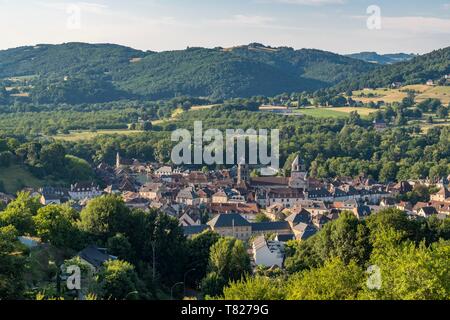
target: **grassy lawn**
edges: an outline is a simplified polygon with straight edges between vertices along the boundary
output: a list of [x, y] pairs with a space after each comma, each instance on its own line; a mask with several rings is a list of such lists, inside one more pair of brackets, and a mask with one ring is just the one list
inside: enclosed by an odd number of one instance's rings
[[59, 134], [53, 137], [54, 139], [58, 140], [74, 142], [79, 141], [92, 139], [100, 135], [131, 135], [143, 132], [139, 130], [130, 130], [122, 129], [120, 130], [98, 130], [94, 132], [90, 131], [72, 131], [68, 134]]
[[10, 194], [15, 194], [19, 190], [25, 187], [29, 187], [36, 188], [43, 186], [44, 182], [35, 177], [30, 173], [22, 166], [18, 165], [14, 165], [8, 168], [0, 168], [0, 181], [2, 181], [4, 185], [6, 192]]

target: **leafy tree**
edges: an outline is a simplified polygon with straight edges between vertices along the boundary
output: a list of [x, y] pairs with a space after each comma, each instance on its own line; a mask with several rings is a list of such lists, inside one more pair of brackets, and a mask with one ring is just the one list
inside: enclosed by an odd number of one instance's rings
[[133, 250], [127, 236], [123, 234], [119, 233], [114, 236], [108, 239], [107, 244], [108, 251], [109, 253], [118, 257], [121, 259], [128, 261], [132, 261], [134, 256]]
[[448, 262], [450, 258], [450, 247], [449, 243], [444, 241], [435, 243], [428, 248], [423, 242], [417, 246], [414, 242], [407, 241], [399, 244], [402, 235], [392, 229], [385, 229], [375, 244], [371, 262], [380, 269], [382, 282], [380, 290], [372, 290], [365, 288], [362, 298], [369, 299], [404, 300], [448, 300], [450, 296], [450, 268]]
[[448, 117], [449, 115], [449, 110], [448, 108], [444, 106], [440, 106], [437, 110], [436, 113], [438, 117], [444, 119]]
[[155, 267], [155, 272], [168, 284], [172, 284], [178, 281], [182, 281], [188, 256], [187, 243], [182, 229], [179, 224], [178, 220], [174, 218], [156, 210], [152, 210], [148, 212], [137, 210], [133, 210], [130, 216], [128, 223], [122, 227], [120, 232], [127, 236], [138, 260]]
[[209, 299], [213, 297], [218, 297], [223, 294], [223, 290], [224, 288], [228, 283], [224, 278], [224, 277], [220, 275], [216, 272], [209, 272], [203, 280], [202, 279], [201, 286], [201, 290], [205, 295], [206, 293], [206, 299]]
[[25, 285], [24, 280], [25, 267], [24, 254], [24, 250], [18, 242], [17, 240], [18, 232], [13, 226], [8, 226], [4, 227], [0, 227], [0, 298], [8, 300], [22, 298]]
[[32, 218], [34, 222], [37, 235], [44, 241], [49, 242], [55, 246], [61, 248], [77, 248], [77, 241], [79, 237], [77, 227], [76, 229], [75, 221], [77, 214], [73, 209], [68, 206], [62, 205], [48, 205], [48, 206], [41, 208], [37, 211], [37, 215]]
[[397, 164], [395, 162], [391, 161], [389, 162], [384, 163], [380, 171], [380, 175], [379, 178], [381, 182], [390, 182], [395, 181], [398, 170]]
[[223, 299], [228, 300], [254, 300], [252, 301], [261, 300], [284, 300], [286, 295], [283, 279], [271, 279], [267, 277], [254, 277], [243, 280], [229, 283], [231, 284], [223, 290]]
[[364, 271], [352, 260], [347, 266], [338, 257], [326, 262], [323, 267], [304, 271], [297, 275], [292, 277], [288, 282], [286, 291], [288, 300], [352, 300], [357, 298], [359, 293], [362, 289], [364, 277]]
[[0, 226], [6, 226], [11, 225], [15, 227], [20, 234], [34, 234], [34, 223], [33, 218], [36, 214], [38, 210], [41, 206], [39, 202], [38, 198], [32, 198], [29, 193], [20, 192], [15, 200], [8, 204], [7, 208], [2, 212], [0, 214]]
[[361, 265], [369, 258], [370, 250], [368, 229], [350, 212], [344, 212], [336, 221], [326, 224], [321, 232], [317, 236], [314, 242], [314, 249], [316, 253], [322, 261], [326, 261], [336, 257], [340, 258], [346, 264], [353, 260]]
[[100, 273], [98, 281], [100, 286], [101, 294], [104, 299], [125, 300], [130, 299], [134, 299], [140, 295], [139, 290], [141, 287], [140, 281], [133, 265], [127, 262], [119, 260], [111, 260], [104, 263], [104, 267]]
[[47, 145], [42, 147], [40, 154], [40, 161], [47, 172], [51, 174], [54, 173], [60, 173], [65, 166], [65, 160], [66, 152], [63, 146], [58, 143]]
[[71, 182], [82, 181], [90, 181], [94, 177], [94, 173], [91, 167], [87, 161], [71, 155], [65, 155], [65, 178]]
[[127, 219], [130, 213], [129, 209], [125, 205], [122, 199], [116, 196], [107, 195], [91, 200], [80, 215], [80, 225], [81, 229], [99, 239], [104, 241], [118, 233], [120, 233], [127, 224]]
[[217, 290], [214, 292], [208, 292], [208, 286], [205, 284], [209, 284], [213, 280], [217, 280], [217, 285], [212, 287], [220, 288], [222, 284], [224, 285], [233, 280], [238, 280], [247, 274], [251, 273], [251, 269], [250, 260], [242, 241], [232, 238], [221, 238], [218, 242], [213, 245], [211, 249], [209, 263], [209, 271], [214, 275], [208, 275], [202, 285], [202, 288], [206, 294], [217, 294]]
[[187, 245], [189, 253], [189, 257], [186, 268], [186, 272], [192, 270], [187, 279], [186, 278], [187, 282], [194, 284], [197, 286], [204, 277], [206, 276], [209, 259], [211, 248], [220, 238], [218, 234], [209, 230], [197, 235], [188, 241]]
[[402, 240], [411, 239], [421, 239], [418, 227], [416, 223], [408, 219], [407, 213], [397, 209], [391, 208], [389, 209], [381, 210], [378, 214], [370, 216], [367, 220], [367, 226], [370, 231], [370, 239], [372, 244], [376, 243], [386, 229], [391, 229], [396, 231], [400, 235]]

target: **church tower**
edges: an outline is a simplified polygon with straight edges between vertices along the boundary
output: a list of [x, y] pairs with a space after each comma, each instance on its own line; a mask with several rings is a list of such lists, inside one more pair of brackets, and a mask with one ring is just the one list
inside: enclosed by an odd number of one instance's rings
[[249, 183], [250, 181], [250, 173], [249, 166], [246, 164], [240, 164], [238, 165], [237, 180], [237, 184], [239, 185], [243, 183]]
[[291, 188], [302, 189], [306, 192], [309, 188], [308, 174], [307, 173], [306, 167], [302, 161], [301, 161], [299, 156], [297, 156], [293, 162], [291, 168], [291, 176], [289, 180], [289, 185]]

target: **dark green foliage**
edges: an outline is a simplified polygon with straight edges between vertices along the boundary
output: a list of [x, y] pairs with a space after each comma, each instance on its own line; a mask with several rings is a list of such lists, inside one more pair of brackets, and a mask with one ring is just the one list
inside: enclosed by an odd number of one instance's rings
[[17, 240], [18, 232], [13, 226], [0, 227], [0, 298], [3, 300], [11, 300], [23, 298], [23, 290], [25, 286], [24, 280], [25, 270], [24, 262], [25, 258], [25, 254], [24, 249]]
[[205, 231], [205, 232], [196, 236], [192, 239], [188, 241], [189, 259], [186, 269], [192, 270], [188, 275], [187, 280], [188, 284], [192, 284], [197, 287], [202, 279], [206, 276], [207, 272], [208, 265], [211, 247], [219, 240], [219, 235], [211, 231]]
[[274, 95], [284, 92], [311, 90], [324, 88], [355, 76], [360, 73], [375, 69], [374, 65], [328, 52], [316, 50], [294, 50], [290, 48], [268, 48], [256, 43], [231, 50], [195, 48], [185, 50], [158, 53], [144, 52], [116, 45], [94, 45], [79, 43], [69, 43], [61, 45], [40, 45], [36, 47], [24, 47], [8, 50], [0, 51], [0, 77], [14, 77], [25, 76], [22, 80], [33, 86], [30, 100], [42, 103], [88, 103], [110, 101], [136, 96], [154, 99], [178, 97], [184, 95], [221, 98], [232, 97], [244, 97], [256, 95]]
[[344, 92], [350, 88], [354, 90], [366, 88], [375, 88], [388, 87], [395, 82], [400, 82], [405, 85], [412, 84], [423, 84], [430, 79], [439, 79], [444, 75], [450, 73], [450, 47], [438, 50], [425, 55], [416, 57], [410, 61], [384, 66], [373, 71], [344, 81], [333, 88], [340, 92]]
[[361, 60], [372, 63], [377, 63], [383, 65], [396, 63], [410, 60], [414, 58], [413, 54], [398, 53], [400, 54], [378, 54], [375, 52], [360, 52], [362, 53], [351, 54], [347, 55], [347, 56], [352, 58]]

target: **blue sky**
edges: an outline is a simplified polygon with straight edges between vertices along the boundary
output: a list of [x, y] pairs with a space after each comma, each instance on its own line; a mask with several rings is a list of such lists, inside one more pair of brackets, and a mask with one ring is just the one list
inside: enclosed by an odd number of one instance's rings
[[[183, 49], [188, 46], [225, 47], [258, 42], [274, 46], [290, 46], [296, 48], [316, 48], [341, 53], [365, 51], [376, 51], [382, 53], [401, 52], [424, 53], [450, 45], [450, 0], [369, 0], [194, 0], [86, 0], [82, 1], [48, 0], [0, 0], [0, 49], [43, 43], [59, 43], [77, 41], [96, 43], [117, 43], [140, 49], [157, 51]], [[368, 29], [367, 24], [368, 16], [367, 7], [377, 5], [381, 11], [381, 29]]]

